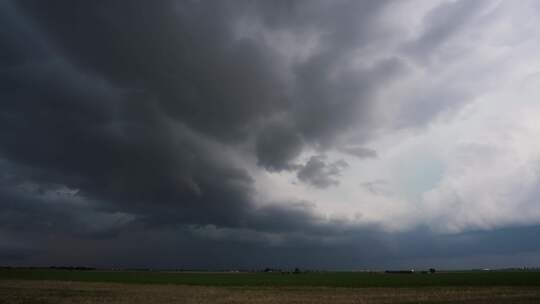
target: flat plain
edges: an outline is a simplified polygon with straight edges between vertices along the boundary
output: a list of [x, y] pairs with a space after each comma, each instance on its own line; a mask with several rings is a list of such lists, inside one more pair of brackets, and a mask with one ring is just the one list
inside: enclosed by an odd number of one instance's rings
[[540, 272], [450, 272], [431, 274], [395, 274], [352, 272], [315, 272], [296, 274], [266, 273], [236, 273], [100, 271], [53, 270], [43, 269], [25, 270], [9, 269], [0, 271], [0, 303], [91, 303], [307, 303], [540, 303]]

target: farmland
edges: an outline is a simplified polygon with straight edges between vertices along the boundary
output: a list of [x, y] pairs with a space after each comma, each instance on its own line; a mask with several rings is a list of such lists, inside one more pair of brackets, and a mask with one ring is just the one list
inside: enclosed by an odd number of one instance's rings
[[378, 287], [408, 287], [481, 286], [485, 287], [496, 286], [536, 286], [540, 288], [540, 272], [534, 271], [489, 271], [441, 272], [434, 274], [387, 274], [380, 272], [307, 272], [299, 274], [291, 274], [252, 272], [231, 273], [227, 272], [186, 272], [130, 271], [89, 271], [67, 270], [35, 269], [22, 270], [18, 269], [2, 269], [0, 273], [0, 280], [43, 280], [93, 282], [123, 283], [142, 284], [166, 284], [212, 286], [243, 286], [300, 287], [304, 286], [317, 287], [334, 287], [355, 288]]
[[28, 270], [12, 269], [2, 269], [0, 273], [0, 303], [148, 303], [152, 302], [163, 303], [360, 303], [537, 303], [540, 298], [540, 272], [527, 271], [519, 272], [478, 271], [474, 272], [442, 272], [434, 274], [393, 274], [358, 272], [310, 272], [298, 274], [264, 273], [257, 272], [235, 273], [121, 271], [90, 271], [35, 269]]

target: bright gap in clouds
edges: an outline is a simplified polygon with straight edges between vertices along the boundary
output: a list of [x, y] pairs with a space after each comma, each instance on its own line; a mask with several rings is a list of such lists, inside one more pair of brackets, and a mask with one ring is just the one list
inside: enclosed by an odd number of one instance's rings
[[[336, 175], [336, 184], [322, 188], [300, 182], [294, 172], [266, 173], [259, 186], [266, 199], [279, 201], [286, 197], [312, 202], [320, 213], [328, 218], [339, 218], [362, 224], [375, 223], [391, 231], [405, 231], [426, 225], [439, 234], [499, 228], [508, 226], [538, 224], [540, 220], [540, 206], [537, 201], [540, 126], [537, 122], [539, 114], [540, 59], [536, 52], [540, 46], [532, 14], [525, 5], [493, 2], [484, 6], [468, 20], [467, 27], [458, 31], [422, 58], [409, 57], [400, 53], [403, 44], [396, 43], [386, 52], [404, 59], [410, 69], [407, 76], [386, 88], [377, 98], [378, 103], [385, 106], [395, 103], [398, 109], [386, 108], [386, 120], [379, 127], [381, 136], [363, 144], [377, 152], [377, 157], [361, 159], [338, 150], [325, 151], [327, 164], [343, 158], [348, 165]], [[418, 128], [395, 127], [403, 115], [429, 115], [433, 107], [445, 107], [433, 120]], [[298, 157], [299, 162], [305, 162], [320, 151], [309, 151]], [[435, 9], [427, 13], [425, 21], [440, 12]], [[357, 130], [353, 128], [347, 132], [352, 138]], [[519, 15], [525, 22], [516, 22]], [[408, 24], [407, 20], [397, 20]]]

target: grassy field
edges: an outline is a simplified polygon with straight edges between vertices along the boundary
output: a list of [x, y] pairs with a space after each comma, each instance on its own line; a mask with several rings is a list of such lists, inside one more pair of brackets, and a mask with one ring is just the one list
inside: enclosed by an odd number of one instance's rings
[[88, 271], [37, 269], [30, 270], [12, 269], [1, 269], [0, 274], [0, 280], [46, 280], [92, 282], [130, 283], [143, 284], [167, 284], [213, 286], [264, 286], [287, 287], [299, 287], [303, 286], [318, 287], [400, 287], [475, 286], [540, 286], [540, 272], [506, 272], [502, 271], [440, 272], [432, 275], [428, 274], [396, 274], [353, 272], [310, 272], [298, 274], [264, 273], [257, 272], [251, 273], [215, 273], [193, 272], [153, 272], [145, 271], [141, 272], [121, 271]]
[[296, 274], [264, 273], [139, 272], [119, 271], [87, 271], [36, 269], [32, 270], [2, 269], [0, 273], [0, 304], [9, 303], [21, 304], [74, 303], [278, 303], [463, 303], [540, 303], [540, 272], [442, 272], [431, 275], [427, 274], [397, 274], [346, 272], [316, 272]]

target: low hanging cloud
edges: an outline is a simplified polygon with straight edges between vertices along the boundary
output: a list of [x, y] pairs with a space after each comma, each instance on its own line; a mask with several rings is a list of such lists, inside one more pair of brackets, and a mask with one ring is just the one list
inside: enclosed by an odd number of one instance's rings
[[297, 176], [299, 180], [312, 185], [318, 188], [325, 188], [339, 184], [338, 178], [341, 171], [349, 165], [343, 160], [339, 160], [334, 162], [327, 162], [325, 155], [317, 155], [311, 157], [304, 166], [303, 164], [298, 171]]
[[256, 153], [258, 161], [258, 165], [270, 171], [293, 170], [294, 166], [291, 162], [299, 156], [302, 150], [303, 143], [301, 137], [293, 127], [282, 124], [267, 125], [258, 136], [256, 144]]

